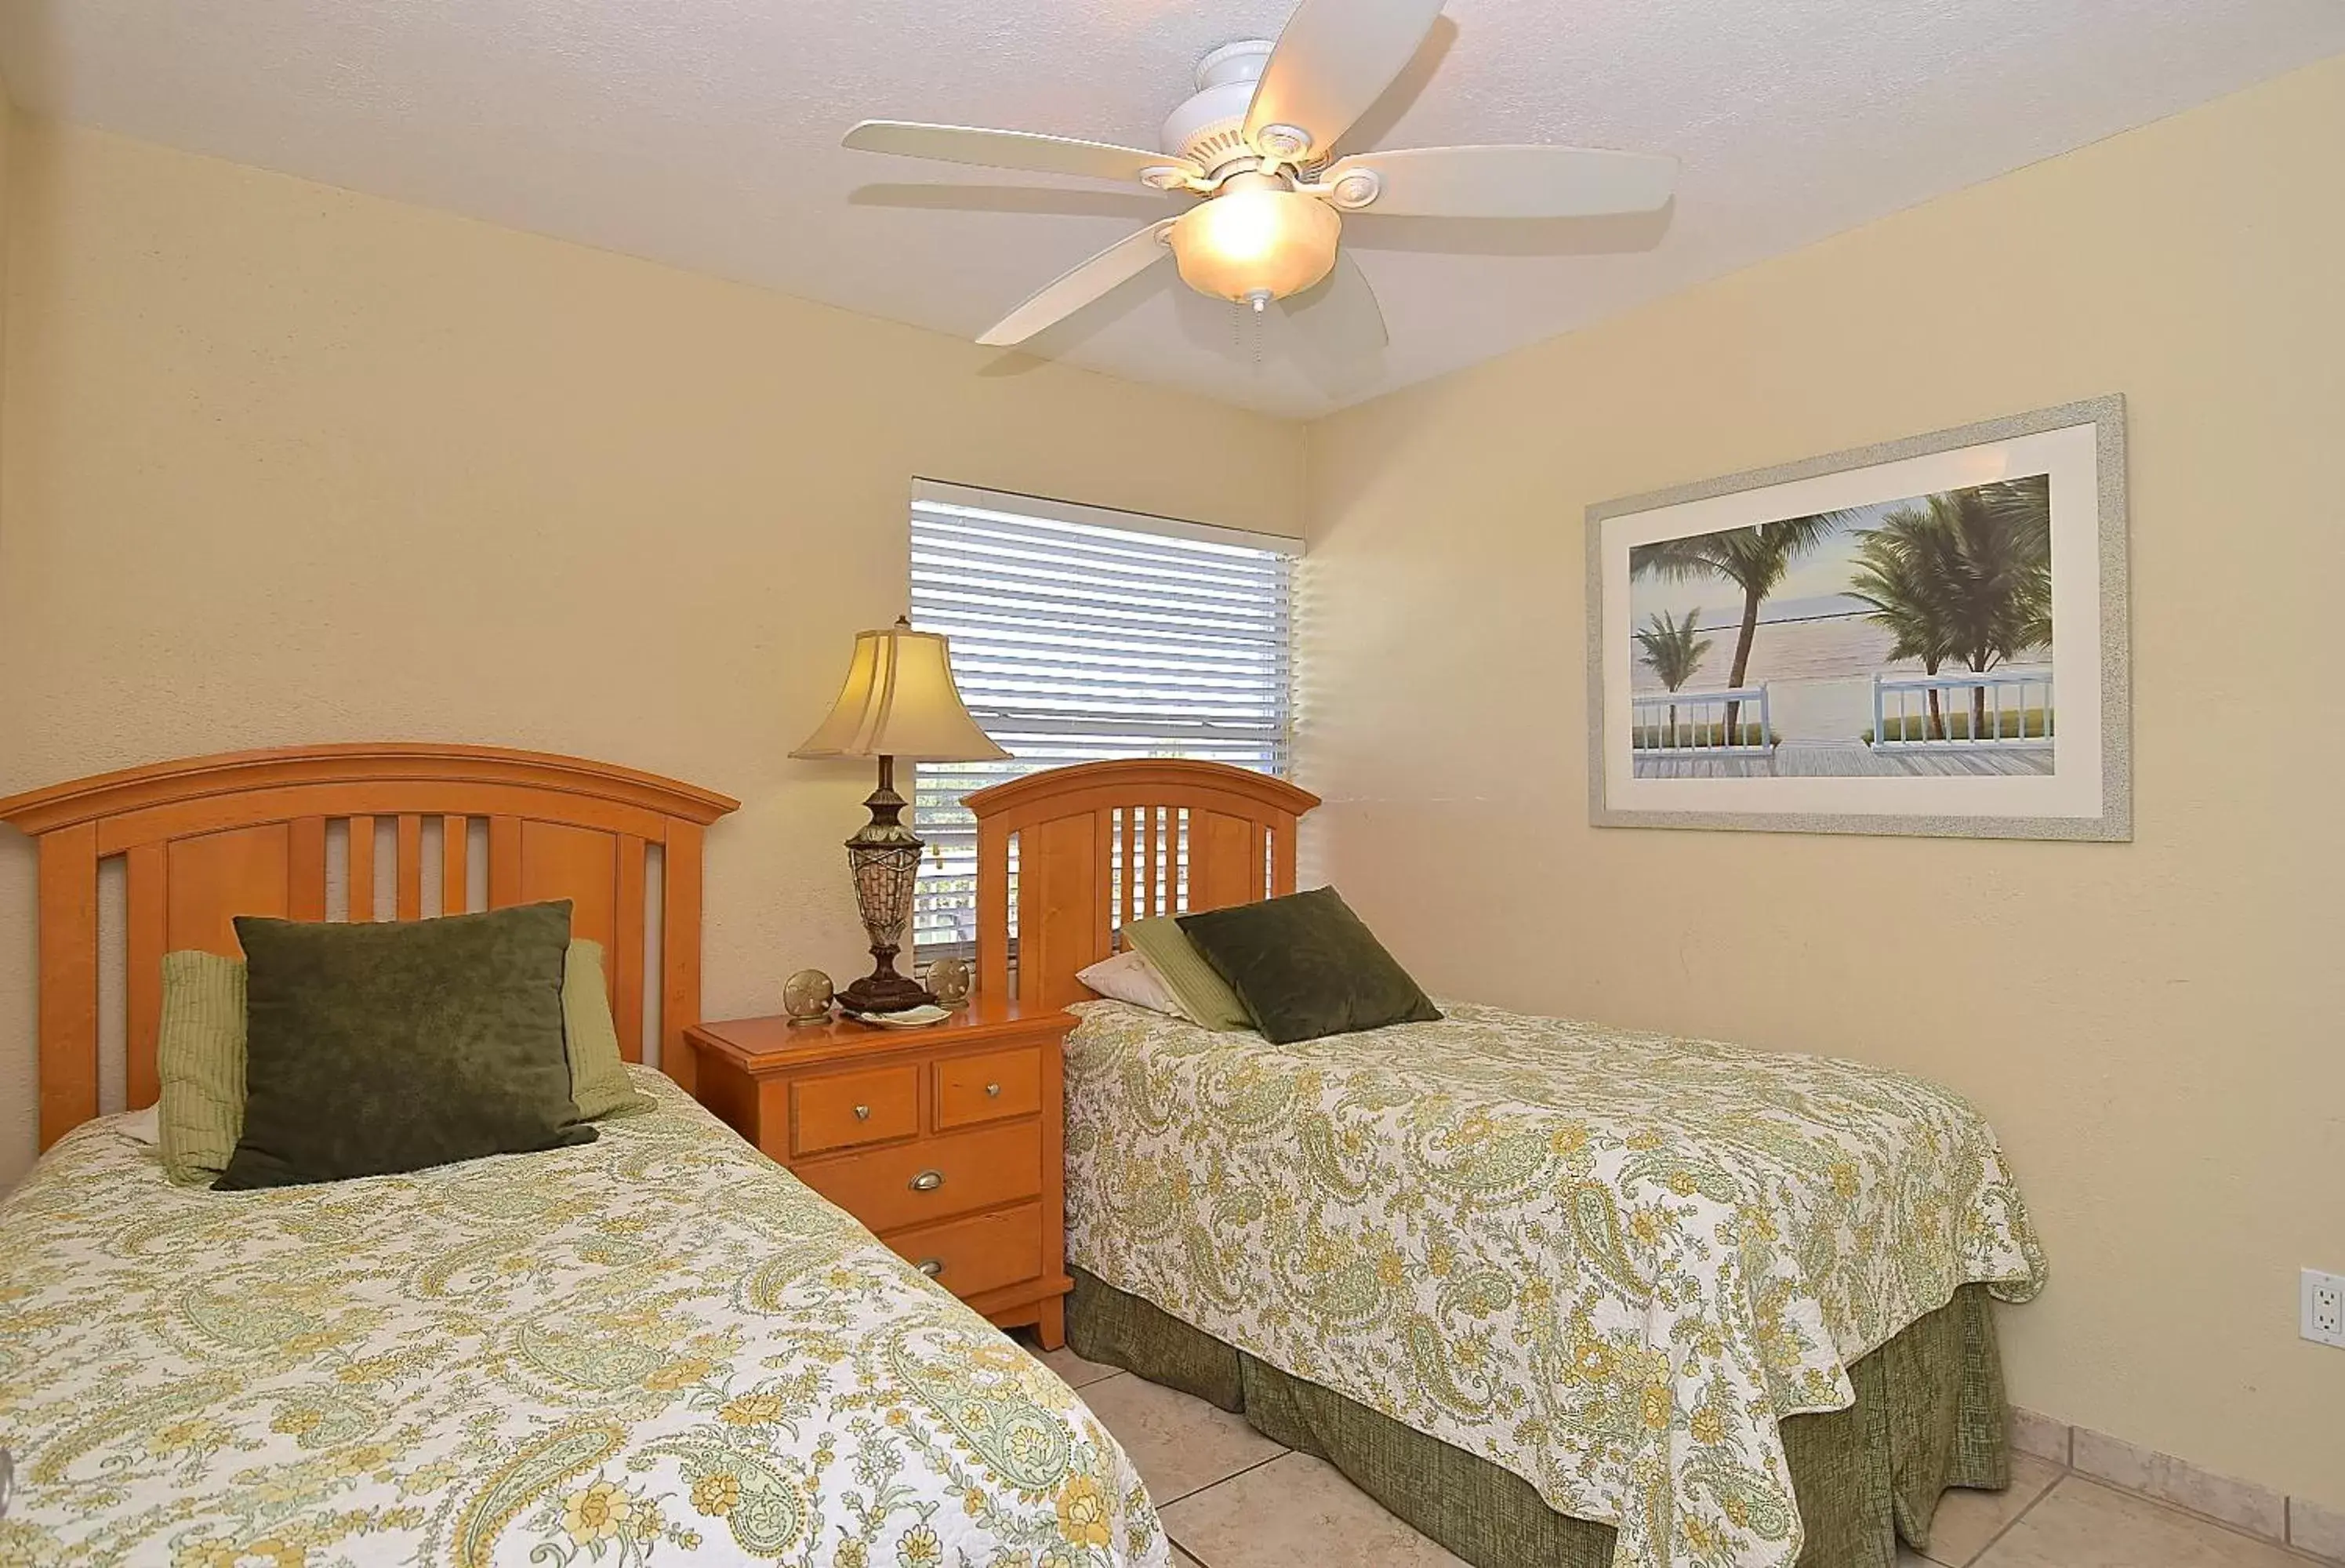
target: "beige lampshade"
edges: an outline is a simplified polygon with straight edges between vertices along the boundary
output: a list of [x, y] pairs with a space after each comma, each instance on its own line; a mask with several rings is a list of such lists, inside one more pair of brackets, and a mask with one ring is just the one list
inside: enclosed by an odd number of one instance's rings
[[1337, 254], [1342, 219], [1335, 207], [1259, 174], [1240, 174], [1226, 181], [1221, 194], [1191, 208], [1174, 222], [1168, 236], [1182, 279], [1199, 292], [1241, 303], [1285, 298], [1318, 283], [1331, 270]]
[[840, 693], [828, 716], [791, 755], [802, 759], [893, 757], [907, 761], [967, 761], [1001, 759], [1010, 755], [989, 738], [966, 710], [953, 680], [944, 635], [913, 631], [900, 620], [893, 628], [858, 632], [850, 665]]

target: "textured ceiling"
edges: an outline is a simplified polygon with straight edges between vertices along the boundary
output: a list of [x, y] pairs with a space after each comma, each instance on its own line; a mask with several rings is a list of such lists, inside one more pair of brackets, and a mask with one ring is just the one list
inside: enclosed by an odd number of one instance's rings
[[[1274, 0], [0, 0], [0, 70], [20, 106], [74, 122], [611, 248], [972, 338], [1041, 282], [1171, 206], [1142, 191], [851, 154], [836, 145], [846, 126], [867, 116], [1001, 126], [1151, 146], [1203, 51], [1238, 36], [1274, 36], [1287, 7]], [[1455, 0], [1415, 65], [1345, 146], [1547, 140], [1672, 152], [1684, 161], [1674, 207], [1651, 219], [1497, 225], [1400, 218], [1350, 220], [1345, 236], [1382, 298], [1393, 342], [1376, 360], [1337, 366], [1307, 362], [1274, 318], [1257, 335], [1237, 309], [1190, 295], [1161, 267], [1031, 346], [1074, 362], [1283, 414], [1309, 415], [1486, 358], [2345, 49], [2345, 6], [2333, 0]]]

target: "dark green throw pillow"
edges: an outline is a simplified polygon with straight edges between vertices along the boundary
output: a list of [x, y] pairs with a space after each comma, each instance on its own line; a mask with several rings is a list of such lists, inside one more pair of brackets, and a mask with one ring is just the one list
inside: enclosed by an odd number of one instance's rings
[[565, 1049], [562, 1000], [571, 905], [563, 901], [429, 920], [365, 924], [300, 923], [249, 916], [234, 921], [247, 957], [246, 1107], [240, 1138], [216, 1189], [269, 1188], [405, 1171], [499, 1153], [526, 1152], [594, 1140], [595, 1129], [579, 1119]]
[[1179, 916], [1178, 926], [1236, 994], [1264, 1039], [1287, 1043], [1399, 1023], [1438, 1020], [1443, 1015], [1332, 888], [1322, 888], [1244, 905]]

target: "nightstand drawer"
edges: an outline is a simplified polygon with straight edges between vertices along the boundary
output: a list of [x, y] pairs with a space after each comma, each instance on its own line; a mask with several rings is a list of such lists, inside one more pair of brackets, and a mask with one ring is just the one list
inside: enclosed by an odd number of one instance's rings
[[900, 1232], [881, 1238], [892, 1249], [959, 1296], [966, 1298], [1039, 1276], [1042, 1270], [1041, 1206], [1030, 1204], [1009, 1210]]
[[919, 1131], [917, 1067], [909, 1065], [801, 1080], [792, 1084], [792, 1156], [802, 1156], [826, 1150], [910, 1137]]
[[1041, 1194], [1041, 1129], [1030, 1123], [923, 1139], [916, 1143], [848, 1157], [818, 1159], [793, 1168], [798, 1179], [875, 1231], [886, 1232]]
[[949, 1058], [936, 1063], [936, 1124], [939, 1130], [1032, 1114], [1040, 1110], [1041, 1067], [1040, 1047], [1023, 1047], [1002, 1051]]

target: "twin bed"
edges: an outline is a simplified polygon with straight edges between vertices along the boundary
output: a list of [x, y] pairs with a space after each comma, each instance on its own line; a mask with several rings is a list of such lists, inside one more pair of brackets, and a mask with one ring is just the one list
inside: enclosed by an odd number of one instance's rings
[[401, 1175], [236, 1194], [170, 1186], [149, 1153], [105, 1118], [68, 1133], [0, 1213], [0, 1439], [15, 1452], [17, 1499], [0, 1524], [0, 1563], [231, 1568], [245, 1564], [873, 1563], [1162, 1564], [1166, 1552], [1142, 1486], [1112, 1440], [1059, 1380], [840, 1212], [771, 1165], [655, 1070], [634, 1069], [654, 1109], [603, 1124], [596, 1142], [545, 1153], [494, 1157]]
[[1162, 1567], [1169, 1553], [1140, 1480], [1111, 1437], [1057, 1378], [833, 1207], [756, 1152], [656, 1070], [628, 1069], [653, 1108], [601, 1123], [595, 1142], [392, 1175], [243, 1193], [174, 1187], [127, 1116], [100, 1117], [100, 865], [123, 863], [127, 1101], [155, 1101], [162, 954], [188, 947], [235, 956], [234, 915], [371, 918], [568, 898], [575, 933], [604, 944], [624, 1057], [638, 1065], [652, 1037], [673, 1071], [697, 1012], [702, 829], [735, 803], [663, 778], [570, 759], [458, 746], [350, 746], [214, 757], [107, 776], [0, 804], [0, 814], [39, 840], [41, 1162], [0, 1204], [0, 1442], [14, 1453], [15, 1495], [0, 1516], [0, 1565], [147, 1564], [175, 1568], [805, 1563], [824, 1568]]
[[1604, 1563], [1891, 1568], [1900, 1536], [1922, 1544], [1944, 1488], [2006, 1484], [2005, 1411], [1987, 1297], [2025, 1300], [2041, 1286], [2043, 1261], [2018, 1194], [1985, 1119], [1944, 1087], [1868, 1066], [1444, 1004], [1446, 1017], [1278, 1046], [1089, 994], [1075, 975], [1112, 954], [1123, 923], [1292, 892], [1297, 820], [1316, 800], [1283, 782], [1210, 764], [1147, 761], [1058, 769], [970, 796], [980, 840], [979, 947], [987, 984], [1082, 1016], [1067, 1050], [1070, 1341], [1078, 1351], [1241, 1411], [1272, 1438], [1327, 1458], [1397, 1514], [1480, 1568], [1596, 1568]]
[[[442, 909], [565, 897], [608, 951], [625, 1056], [695, 1021], [700, 830], [733, 803], [660, 778], [567, 759], [453, 747], [352, 747], [248, 754], [117, 774], [0, 804], [41, 843], [43, 1163], [0, 1207], [0, 1437], [17, 1462], [0, 1563], [631, 1563], [642, 1561], [1158, 1568], [1167, 1548], [1140, 1481], [1111, 1437], [1056, 1379], [646, 1067], [631, 1069], [656, 1104], [584, 1146], [260, 1194], [178, 1189], [98, 1103], [97, 865], [126, 863], [127, 1102], [151, 1103], [159, 997], [142, 974], [180, 946], [233, 953], [233, 914], [368, 918], [382, 821], [389, 912], [423, 914], [428, 822], [437, 835]], [[1990, 1131], [1948, 1091], [1892, 1072], [1450, 1006], [1445, 1019], [1278, 1047], [1089, 996], [1074, 974], [1110, 954], [1123, 921], [1291, 892], [1304, 791], [1216, 764], [1152, 762], [1060, 769], [978, 794], [980, 986], [1081, 1015], [1068, 1049], [1070, 1336], [1077, 1351], [1216, 1401], [1287, 1444], [1315, 1452], [1479, 1568], [1629, 1563], [1887, 1568], [1899, 1533], [1919, 1543], [1944, 1486], [2003, 1484], [2005, 1411], [1986, 1295], [2032, 1295], [2042, 1262]]]

